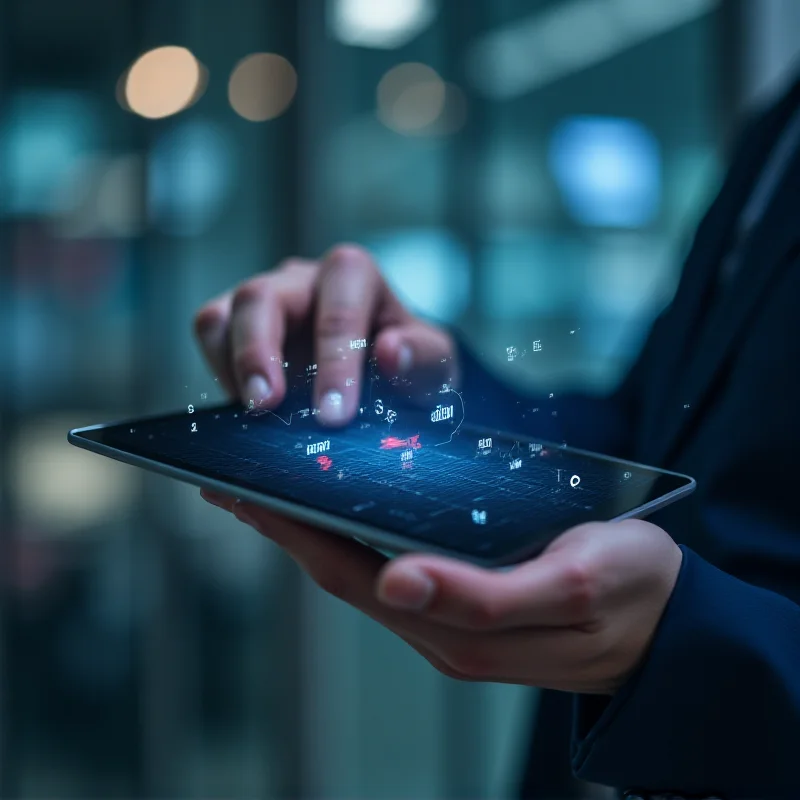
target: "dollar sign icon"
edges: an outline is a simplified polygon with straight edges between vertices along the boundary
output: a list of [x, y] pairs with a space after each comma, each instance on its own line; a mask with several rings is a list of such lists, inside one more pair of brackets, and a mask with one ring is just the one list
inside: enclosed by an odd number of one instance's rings
[[375, 401], [375, 412], [378, 416], [379, 415], [383, 414], [384, 408], [382, 401], [382, 400], [379, 399]]

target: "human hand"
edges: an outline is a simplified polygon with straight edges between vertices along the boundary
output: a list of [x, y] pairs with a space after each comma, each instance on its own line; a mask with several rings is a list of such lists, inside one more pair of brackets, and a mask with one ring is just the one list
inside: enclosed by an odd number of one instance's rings
[[626, 681], [644, 657], [675, 584], [682, 560], [681, 551], [664, 530], [642, 520], [584, 524], [562, 534], [539, 557], [506, 571], [489, 570], [440, 556], [413, 554], [390, 560], [357, 542], [287, 520], [257, 506], [203, 490], [204, 499], [229, 511], [283, 548], [322, 589], [357, 608], [401, 637], [441, 672], [455, 679], [518, 684], [586, 694], [612, 694]]
[[352, 340], [373, 339], [377, 367], [385, 374], [410, 380], [409, 399], [419, 400], [443, 383], [458, 384], [458, 370], [452, 338], [443, 331], [413, 317], [390, 290], [368, 253], [355, 245], [339, 245], [318, 261], [292, 259], [272, 271], [251, 279], [206, 304], [195, 316], [195, 332], [209, 365], [230, 395], [268, 410], [279, 405], [288, 390], [282, 362], [316, 363], [318, 368], [313, 390], [313, 403], [320, 409], [319, 422], [328, 425], [341, 425], [353, 419], [358, 408], [367, 349], [350, 349]]

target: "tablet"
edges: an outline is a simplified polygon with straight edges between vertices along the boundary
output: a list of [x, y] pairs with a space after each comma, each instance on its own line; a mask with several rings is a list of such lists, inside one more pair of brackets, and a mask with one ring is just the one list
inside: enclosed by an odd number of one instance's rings
[[435, 407], [425, 410], [385, 408], [382, 401], [361, 409], [353, 423], [339, 430], [319, 426], [312, 407], [285, 413], [228, 405], [70, 431], [69, 442], [87, 450], [260, 505], [291, 518], [367, 543], [383, 552], [425, 551], [443, 554], [486, 566], [511, 565], [536, 555], [562, 532], [580, 523], [642, 517], [692, 492], [696, 483], [690, 477], [522, 436], [467, 424], [459, 414], [457, 392], [438, 396]]

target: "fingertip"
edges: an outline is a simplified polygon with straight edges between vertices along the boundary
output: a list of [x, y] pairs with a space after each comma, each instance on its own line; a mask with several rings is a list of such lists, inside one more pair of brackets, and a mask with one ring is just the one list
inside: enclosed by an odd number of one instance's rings
[[232, 505], [236, 502], [235, 498], [204, 488], [200, 488], [200, 495], [202, 499], [210, 504], [227, 511], [231, 511]]
[[251, 409], [261, 409], [270, 410], [278, 406], [283, 401], [285, 394], [285, 381], [282, 375], [275, 374], [275, 370], [263, 369], [251, 374], [242, 381], [242, 387], [237, 395], [243, 404]]
[[257, 406], [261, 406], [269, 402], [273, 395], [273, 391], [270, 383], [264, 374], [253, 374], [245, 379], [242, 399], [246, 404], [249, 403]]
[[360, 386], [361, 375], [349, 376], [344, 371], [335, 369], [325, 369], [316, 380], [314, 390], [315, 403], [318, 409], [317, 421], [325, 427], [338, 428], [350, 423], [355, 417], [358, 412], [361, 393]]
[[320, 423], [331, 426], [339, 426], [348, 422], [350, 417], [344, 395], [339, 389], [328, 389], [321, 397], [319, 403]]

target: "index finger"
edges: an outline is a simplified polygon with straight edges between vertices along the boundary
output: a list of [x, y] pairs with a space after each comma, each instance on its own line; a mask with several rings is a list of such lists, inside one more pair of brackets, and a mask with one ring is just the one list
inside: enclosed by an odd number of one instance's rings
[[315, 404], [320, 408], [320, 421], [325, 424], [340, 425], [352, 419], [358, 407], [367, 344], [377, 312], [385, 297], [385, 284], [370, 256], [363, 250], [354, 246], [340, 246], [331, 251], [323, 260], [318, 284], [315, 329], [315, 354], [317, 365], [317, 377], [314, 389]]

